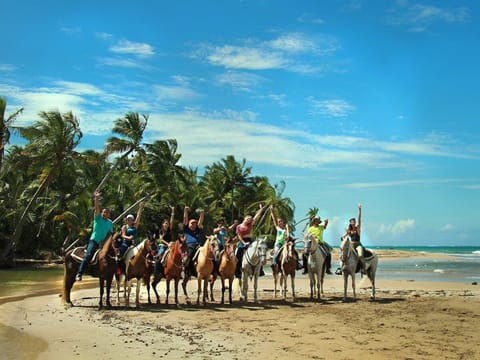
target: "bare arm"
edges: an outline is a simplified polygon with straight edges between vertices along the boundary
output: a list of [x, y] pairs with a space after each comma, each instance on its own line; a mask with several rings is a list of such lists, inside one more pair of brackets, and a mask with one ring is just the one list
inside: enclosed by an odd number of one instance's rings
[[270, 207], [270, 213], [273, 223], [275, 227], [278, 227], [278, 225], [274, 212], [273, 207]]
[[144, 204], [142, 201], [139, 205], [138, 213], [137, 214], [134, 225], [136, 229], [137, 228], [138, 229], [140, 222], [141, 217], [144, 205]]
[[360, 236], [361, 228], [361, 214], [362, 206], [360, 203], [358, 206], [358, 223], [357, 230], [358, 228], [358, 233]]
[[258, 219], [263, 211], [264, 208], [263, 208], [261, 204], [260, 207], [255, 214], [253, 218], [253, 223], [255, 223]]
[[174, 216], [175, 207], [171, 206], [170, 205], [171, 211], [171, 215], [169, 224], [170, 228], [170, 232], [171, 231], [173, 230]]
[[101, 192], [97, 191], [94, 194], [94, 215], [96, 216], [100, 214], [101, 212], [99, 201], [100, 193]]
[[204, 211], [203, 209], [200, 211], [200, 215], [198, 223], [198, 227], [201, 229], [203, 229], [204, 215]]
[[183, 223], [184, 225], [188, 225], [188, 215], [189, 207], [187, 206], [185, 206], [184, 210]]

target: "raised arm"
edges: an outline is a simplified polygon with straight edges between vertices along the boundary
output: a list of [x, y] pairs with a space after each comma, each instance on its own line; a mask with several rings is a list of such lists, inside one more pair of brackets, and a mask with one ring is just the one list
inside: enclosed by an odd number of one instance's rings
[[171, 214], [169, 224], [169, 228], [171, 232], [173, 230], [174, 216], [175, 207], [171, 206], [170, 205], [171, 210]]
[[279, 227], [278, 226], [277, 220], [274, 213], [273, 207], [270, 207], [270, 213], [272, 220], [273, 223], [275, 227]]
[[97, 191], [94, 194], [94, 215], [96, 216], [100, 214], [101, 212], [99, 201], [100, 193], [101, 192]]
[[188, 217], [189, 207], [187, 206], [185, 206], [184, 211], [183, 220], [183, 224], [188, 226]]
[[361, 214], [362, 206], [360, 203], [358, 206], [358, 226], [357, 224], [358, 233], [360, 236], [361, 228]]
[[264, 209], [262, 206], [263, 205], [260, 205], [259, 209], [258, 209], [253, 218], [253, 223], [255, 223], [257, 221]]
[[200, 212], [199, 220], [198, 221], [198, 225], [199, 229], [203, 229], [204, 215], [204, 209], [201, 209]]
[[135, 220], [134, 227], [138, 229], [140, 222], [141, 217], [144, 205], [144, 202], [140, 202], [138, 212]]

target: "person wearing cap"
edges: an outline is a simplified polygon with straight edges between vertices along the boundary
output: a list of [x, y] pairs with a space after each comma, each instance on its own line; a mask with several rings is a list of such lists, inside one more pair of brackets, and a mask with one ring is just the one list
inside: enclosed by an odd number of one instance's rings
[[75, 280], [80, 281], [82, 280], [82, 276], [84, 269], [89, 263], [95, 252], [99, 246], [105, 239], [109, 233], [113, 232], [113, 221], [109, 218], [110, 214], [110, 210], [107, 208], [101, 209], [99, 202], [100, 192], [96, 191], [94, 195], [94, 217], [93, 228], [91, 236], [88, 244], [86, 248], [86, 252], [77, 272]]
[[204, 215], [204, 210], [202, 209], [199, 211], [200, 213], [198, 221], [194, 218], [190, 219], [188, 217], [188, 213], [190, 209], [187, 205], [184, 209], [183, 226], [183, 233], [184, 233], [188, 250], [188, 256], [189, 262], [193, 257], [197, 249], [198, 249], [201, 244], [199, 239], [201, 230], [203, 229]]
[[121, 229], [122, 237], [122, 242], [120, 246], [120, 255], [122, 256], [130, 246], [134, 246], [138, 237], [138, 228], [144, 204], [142, 201], [139, 205], [138, 213], [136, 217], [131, 214], [127, 215], [125, 222]]
[[[308, 228], [307, 233], [313, 235], [316, 239], [318, 243], [326, 254], [326, 273], [332, 275], [331, 268], [331, 249], [330, 245], [326, 243], [323, 239], [323, 231], [327, 228], [328, 224], [328, 219], [325, 219], [322, 223], [320, 216], [315, 216], [310, 227]], [[307, 269], [308, 255], [304, 251], [303, 258], [303, 274], [307, 274]]]

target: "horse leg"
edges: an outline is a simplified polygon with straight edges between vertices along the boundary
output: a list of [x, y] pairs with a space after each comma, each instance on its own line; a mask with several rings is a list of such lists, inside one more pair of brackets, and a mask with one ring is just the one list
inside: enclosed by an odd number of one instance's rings
[[180, 280], [179, 278], [175, 278], [174, 280], [175, 296], [175, 303], [177, 307], [180, 307], [178, 297], [178, 288], [179, 280]]
[[150, 284], [149, 280], [150, 276], [145, 274], [143, 278], [143, 282], [147, 288], [147, 292], [148, 304], [151, 304], [150, 289]]
[[155, 302], [158, 304], [160, 304], [160, 298], [156, 288], [157, 284], [158, 284], [159, 280], [158, 281], [156, 277], [154, 274], [153, 280], [151, 285], [154, 292], [156, 296], [157, 301]]
[[200, 301], [200, 294], [202, 289], [201, 288], [201, 283], [202, 279], [200, 274], [197, 274], [198, 278], [197, 276], [197, 284], [198, 282], [197, 291], [197, 305], [199, 305]]
[[343, 302], [346, 302], [347, 300], [347, 294], [348, 278], [348, 273], [344, 270], [343, 269], [344, 285], [344, 293]]
[[214, 299], [213, 291], [214, 283], [216, 280], [216, 278], [213, 274], [210, 282], [210, 301], [212, 302], [216, 301]]
[[259, 270], [254, 272], [254, 303], [258, 303], [257, 291], [258, 285], [258, 280]]
[[107, 278], [106, 283], [106, 306], [109, 308], [113, 307], [112, 306], [110, 301], [111, 285], [112, 287], [113, 278], [113, 274]]
[[203, 294], [202, 305], [206, 306], [206, 301], [208, 297], [208, 279], [206, 276], [203, 280]]
[[166, 278], [166, 297], [165, 304], [169, 305], [168, 297], [169, 299], [170, 289], [170, 284], [171, 278], [169, 277], [170, 278]]
[[287, 279], [288, 275], [284, 275], [283, 272], [281, 276], [282, 292], [282, 296], [284, 301], [286, 301], [287, 287]]
[[135, 301], [136, 307], [139, 307], [140, 303], [139, 300], [139, 296], [142, 280], [142, 278], [137, 278], [136, 289], [136, 303]]
[[129, 307], [130, 304], [129, 303], [131, 288], [131, 283], [129, 279], [128, 281], [126, 276], [124, 282], [125, 282], [124, 286], [125, 290], [124, 289], [125, 297], [125, 306], [128, 307]]
[[189, 275], [186, 273], [185, 272], [185, 276], [183, 280], [182, 281], [182, 287], [187, 304], [191, 303], [190, 302], [187, 292], [186, 287], [186, 283], [187, 285]]
[[224, 302], [224, 294], [226, 289], [225, 288], [225, 278], [222, 274], [221, 279], [221, 285], [222, 283], [221, 289], [222, 293], [221, 298], [221, 303], [223, 306]]
[[352, 286], [353, 296], [353, 300], [356, 301], [356, 297], [355, 282], [355, 273], [353, 272], [351, 276], [352, 280]]
[[292, 302], [295, 302], [296, 298], [295, 297], [295, 274], [294, 272], [291, 276], [291, 280], [292, 296]]
[[241, 282], [241, 294], [240, 299], [245, 302], [249, 301], [248, 300], [248, 274], [244, 271], [242, 271], [242, 275], [240, 280]]
[[232, 304], [232, 291], [234, 276], [232, 273], [231, 278], [230, 276], [228, 280], [229, 282], [229, 304]]
[[98, 310], [101, 310], [103, 307], [103, 303], [104, 285], [104, 280], [102, 276], [100, 276], [99, 279], [100, 294], [99, 301]]
[[317, 297], [319, 301], [324, 294], [323, 289], [323, 287], [325, 273], [324, 271], [320, 271], [317, 275], [318, 280], [317, 283]]

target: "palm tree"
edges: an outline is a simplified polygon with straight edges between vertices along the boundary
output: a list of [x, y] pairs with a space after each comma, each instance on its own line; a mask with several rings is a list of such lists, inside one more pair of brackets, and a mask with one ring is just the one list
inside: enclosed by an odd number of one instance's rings
[[101, 189], [119, 163], [134, 151], [142, 151], [141, 146], [141, 142], [143, 138], [143, 134], [148, 122], [148, 115], [143, 114], [140, 119], [139, 113], [129, 112], [122, 118], [116, 119], [112, 132], [120, 135], [120, 137], [110, 137], [107, 141], [105, 154], [110, 155], [114, 153], [123, 153], [109, 170], [97, 187], [97, 192]]
[[9, 143], [11, 132], [12, 127], [13, 129], [13, 122], [16, 118], [23, 110], [23, 108], [19, 109], [12, 114], [5, 117], [6, 103], [6, 99], [0, 96], [0, 168], [3, 161], [4, 153], [5, 146]]
[[[218, 171], [222, 176], [224, 180], [224, 192], [223, 197], [229, 195], [230, 199], [231, 223], [234, 219], [235, 201], [235, 191], [239, 194], [242, 193], [239, 190], [251, 184], [251, 167], [245, 167], [246, 163], [245, 157], [241, 162], [237, 162], [233, 155], [228, 155], [227, 157], [218, 162], [206, 167], [206, 171]], [[237, 206], [237, 212], [240, 210]]]
[[30, 127], [19, 128], [19, 134], [30, 142], [25, 146], [25, 151], [32, 162], [41, 166], [38, 176], [32, 185], [32, 190], [36, 187], [35, 192], [31, 196], [16, 224], [12, 237], [0, 254], [0, 263], [5, 260], [6, 256], [12, 249], [21, 237], [24, 223], [28, 213], [41, 193], [49, 184], [54, 179], [59, 176], [62, 168], [61, 166], [63, 162], [71, 160], [75, 153], [74, 149], [79, 143], [82, 137], [82, 132], [80, 131], [78, 119], [70, 112], [62, 114], [56, 110], [49, 112], [41, 112], [39, 115], [41, 120], [37, 121]]

